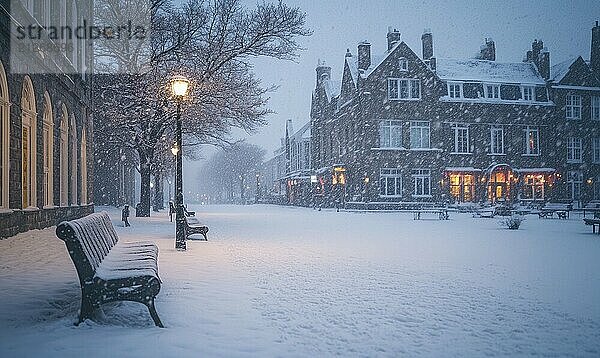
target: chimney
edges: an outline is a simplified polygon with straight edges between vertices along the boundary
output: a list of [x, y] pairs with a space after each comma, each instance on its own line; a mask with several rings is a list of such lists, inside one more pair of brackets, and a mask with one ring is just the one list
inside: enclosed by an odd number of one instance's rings
[[525, 62], [533, 62], [537, 67], [541, 76], [546, 80], [549, 80], [550, 76], [550, 54], [547, 48], [543, 47], [543, 41], [535, 39], [532, 43], [532, 50], [527, 51], [526, 55]]
[[432, 56], [433, 58], [433, 40], [431, 30], [427, 29], [425, 29], [423, 34], [422, 35], [421, 40], [422, 38], [422, 54], [423, 60], [429, 60]]
[[316, 77], [317, 88], [319, 88], [323, 86], [324, 81], [329, 80], [331, 77], [331, 67], [327, 66], [325, 62], [319, 60], [316, 69], [316, 73], [317, 79]]
[[286, 137], [288, 137], [294, 134], [293, 125], [293, 121], [292, 119], [288, 119], [286, 123]]
[[435, 57], [431, 57], [429, 60], [429, 68], [433, 71], [435, 72], [436, 70], [436, 59]]
[[366, 41], [364, 41], [358, 44], [358, 69], [365, 70], [369, 68], [371, 64], [371, 44]]
[[596, 76], [600, 77], [600, 27], [598, 21], [595, 22], [595, 27], [593, 27], [592, 32], [591, 49], [590, 64], [593, 71], [595, 72]]
[[495, 61], [496, 56], [495, 55], [495, 45], [494, 41], [490, 38], [486, 38], [485, 40], [485, 44], [480, 47], [480, 53], [477, 57], [477, 59], [492, 61]]
[[538, 58], [536, 64], [541, 75], [546, 81], [548, 81], [550, 77], [550, 54], [547, 48], [543, 48], [538, 56]]
[[395, 45], [401, 41], [401, 33], [396, 29], [392, 29], [392, 27], [388, 27], [387, 39], [388, 47], [388, 51], [390, 51]]

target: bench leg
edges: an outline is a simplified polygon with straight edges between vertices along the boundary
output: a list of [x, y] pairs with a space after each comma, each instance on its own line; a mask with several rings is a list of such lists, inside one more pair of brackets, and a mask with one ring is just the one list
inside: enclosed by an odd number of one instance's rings
[[83, 292], [82, 297], [80, 311], [79, 315], [78, 320], [75, 324], [77, 326], [86, 320], [86, 319], [91, 317], [96, 307], [94, 305], [86, 296]]
[[151, 300], [145, 303], [154, 322], [157, 327], [164, 328], [164, 326], [161, 321], [155, 308], [154, 301], [154, 299], [151, 299]]

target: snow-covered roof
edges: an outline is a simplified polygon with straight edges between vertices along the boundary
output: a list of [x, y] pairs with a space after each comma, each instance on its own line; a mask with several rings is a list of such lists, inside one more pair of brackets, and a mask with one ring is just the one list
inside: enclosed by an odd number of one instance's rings
[[356, 85], [359, 73], [358, 70], [358, 66], [357, 59], [353, 57], [345, 57], [345, 61], [348, 65], [352, 79], [355, 85]]
[[469, 59], [460, 60], [440, 58], [436, 60], [436, 71], [438, 76], [443, 80], [471, 81], [478, 82], [507, 83], [534, 84], [544, 85], [545, 83], [534, 64], [529, 62], [519, 62], [505, 63], [485, 60]]
[[481, 169], [479, 169], [472, 167], [447, 167], [446, 166], [445, 171], [456, 172], [470, 172], [481, 171]]
[[310, 139], [311, 135], [311, 129], [310, 122], [307, 122], [297, 131], [291, 135], [290, 134], [290, 138], [296, 141], [300, 141], [303, 139]]
[[556, 172], [556, 169], [552, 168], [542, 167], [540, 168], [521, 168], [513, 169], [517, 172], [524, 173], [552, 173]]
[[562, 62], [551, 66], [550, 75], [550, 79], [555, 82], [560, 82], [569, 71], [569, 70], [571, 66], [577, 59], [577, 57], [572, 57]]
[[339, 95], [341, 90], [341, 85], [338, 81], [332, 80], [325, 80], [323, 84], [324, 84], [324, 88], [329, 102], [333, 98]]
[[386, 51], [382, 54], [378, 55], [375, 55], [371, 54], [371, 65], [364, 72], [364, 77], [369, 77], [387, 58], [402, 42], [401, 41], [397, 43], [391, 48], [392, 49]]

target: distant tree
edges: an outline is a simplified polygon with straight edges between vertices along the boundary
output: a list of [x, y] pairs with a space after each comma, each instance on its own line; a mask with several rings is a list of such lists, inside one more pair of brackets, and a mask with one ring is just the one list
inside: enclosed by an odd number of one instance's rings
[[247, 187], [254, 184], [254, 179], [260, 168], [263, 162], [266, 151], [262, 148], [242, 141], [225, 148], [214, 154], [204, 167], [202, 176], [200, 179], [206, 195], [218, 202], [224, 202], [231, 203], [233, 202], [244, 203], [249, 199]]

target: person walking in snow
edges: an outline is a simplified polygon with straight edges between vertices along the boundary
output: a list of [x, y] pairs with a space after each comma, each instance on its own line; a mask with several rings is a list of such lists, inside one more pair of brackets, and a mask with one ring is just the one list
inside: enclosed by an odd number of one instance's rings
[[128, 218], [130, 214], [129, 205], [125, 205], [122, 211], [122, 220], [124, 223], [125, 227], [130, 227], [130, 225], [128, 221]]

